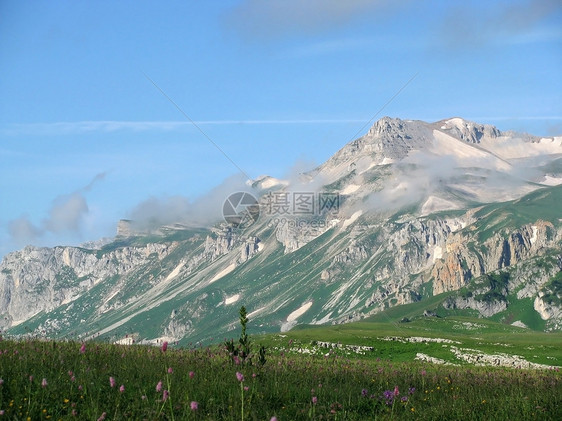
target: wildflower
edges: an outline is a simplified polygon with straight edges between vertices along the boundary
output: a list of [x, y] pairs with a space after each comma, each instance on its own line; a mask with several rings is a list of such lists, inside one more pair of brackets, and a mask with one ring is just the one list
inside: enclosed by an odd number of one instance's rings
[[408, 401], [408, 397], [407, 396], [403, 396], [401, 399], [402, 402], [406, 402]]
[[84, 354], [86, 352], [86, 348], [85, 343], [82, 343], [81, 347], [80, 348], [80, 353]]
[[164, 390], [163, 392], [163, 396], [162, 399], [164, 402], [168, 399], [169, 395], [169, 394], [168, 390]]
[[30, 375], [29, 377], [29, 381], [32, 382], [34, 377], [32, 376], [34, 375]]
[[167, 371], [169, 373], [167, 374], [172, 374], [173, 372], [173, 371], [172, 367], [169, 367]]
[[366, 389], [362, 389], [362, 392], [361, 393], [363, 397], [366, 397], [368, 394], [368, 390]]
[[112, 386], [112, 388], [116, 386], [116, 383], [114, 378], [112, 377], [109, 378], [110, 386], [111, 388]]
[[166, 352], [168, 347], [168, 342], [166, 341], [164, 341], [161, 347], [161, 351], [164, 352]]
[[104, 421], [106, 416], [106, 412], [103, 412], [100, 417], [99, 417], [97, 421]]
[[197, 401], [193, 401], [190, 403], [190, 407], [192, 411], [196, 411], [198, 408], [198, 403]]
[[74, 408], [71, 413], [72, 415], [72, 416], [76, 417], [77, 416], [77, 412]]
[[238, 372], [236, 372], [236, 376], [239, 382], [243, 382], [244, 381], [244, 377], [242, 373]]
[[318, 397], [314, 396], [312, 398], [312, 403], [315, 404], [316, 404], [318, 399], [316, 398]]
[[399, 394], [399, 390], [398, 386], [395, 386], [394, 390], [393, 394], [394, 392], [394, 396], [399, 396], [400, 392]]
[[1, 386], [4, 382], [4, 380], [0, 378], [0, 384]]
[[249, 389], [249, 387], [248, 386], [244, 386], [244, 391], [248, 391]]
[[146, 395], [142, 395], [141, 398], [141, 400], [146, 400], [147, 399]]
[[190, 379], [194, 378], [195, 373], [192, 371], [190, 371], [189, 374], [189, 378], [192, 378]]
[[271, 421], [277, 421], [277, 417], [273, 416], [270, 420]]
[[75, 382], [76, 379], [74, 375], [70, 378], [71, 383], [72, 382]]
[[422, 369], [421, 374], [423, 376], [427, 375], [426, 374], [426, 370], [424, 369]]
[[4, 410], [0, 410], [0, 416], [4, 415], [5, 411]]
[[43, 378], [41, 384], [41, 385], [44, 389], [47, 385], [48, 384], [46, 378]]
[[162, 381], [159, 381], [156, 386], [156, 392], [161, 392], [162, 388]]
[[415, 390], [416, 390], [415, 387], [410, 387], [408, 392], [410, 395], [414, 394]]
[[240, 359], [236, 356], [234, 356], [233, 359], [236, 365], [239, 365], [240, 363]]
[[123, 393], [125, 390], [125, 386], [122, 384], [119, 389], [120, 393]]

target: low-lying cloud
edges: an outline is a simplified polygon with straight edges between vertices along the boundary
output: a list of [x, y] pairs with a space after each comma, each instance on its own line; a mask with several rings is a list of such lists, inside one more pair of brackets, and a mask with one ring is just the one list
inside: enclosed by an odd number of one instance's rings
[[135, 230], [148, 231], [167, 225], [178, 223], [190, 226], [209, 226], [222, 220], [222, 210], [224, 202], [230, 194], [241, 191], [253, 193], [253, 189], [247, 183], [244, 174], [237, 174], [228, 178], [218, 186], [195, 200], [180, 195], [165, 197], [151, 197], [135, 206], [130, 213], [129, 217]]
[[97, 183], [104, 179], [106, 173], [100, 173], [95, 176], [86, 186], [70, 194], [58, 196], [54, 200], [46, 218], [40, 224], [36, 225], [32, 222], [28, 215], [24, 215], [8, 223], [8, 231], [13, 242], [18, 246], [33, 243], [48, 233], [57, 234], [79, 234], [83, 223], [89, 212], [89, 208], [84, 193], [89, 192], [93, 187]]

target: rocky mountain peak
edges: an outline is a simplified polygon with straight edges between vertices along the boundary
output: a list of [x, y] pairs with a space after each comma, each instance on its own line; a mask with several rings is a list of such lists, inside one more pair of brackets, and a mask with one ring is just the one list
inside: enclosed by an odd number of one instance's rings
[[485, 124], [481, 124], [465, 120], [457, 117], [441, 122], [441, 126], [440, 129], [445, 131], [452, 136], [464, 141], [475, 144], [480, 142], [483, 137], [492, 138], [496, 138], [502, 135], [501, 131], [494, 126]]

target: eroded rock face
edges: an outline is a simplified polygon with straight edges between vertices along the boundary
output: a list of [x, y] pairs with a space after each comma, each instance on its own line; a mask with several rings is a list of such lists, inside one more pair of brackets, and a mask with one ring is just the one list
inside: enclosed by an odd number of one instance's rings
[[557, 239], [560, 235], [556, 231], [551, 223], [543, 221], [538, 221], [533, 224], [526, 225], [511, 233], [497, 233], [483, 243], [483, 247], [478, 247], [479, 251], [472, 245], [475, 241], [465, 234], [452, 235], [447, 241], [446, 252], [441, 260], [436, 263], [432, 271], [432, 275], [434, 279], [433, 292], [436, 295], [444, 292], [457, 290], [463, 287], [473, 278], [489, 272], [515, 265], [521, 261], [537, 255], [545, 248], [556, 244]]
[[102, 254], [95, 251], [72, 247], [39, 248], [31, 246], [9, 254], [2, 260], [0, 275], [0, 314], [4, 316], [1, 325], [7, 327], [29, 318], [40, 311], [49, 311], [77, 296], [107, 278], [125, 273], [140, 265], [145, 264], [154, 258], [161, 261], [176, 245], [172, 243], [166, 244], [148, 244], [143, 247], [124, 247]]
[[541, 293], [534, 299], [534, 308], [539, 314], [543, 320], [562, 319], [562, 308], [545, 302]]
[[444, 303], [444, 307], [450, 309], [473, 309], [478, 311], [482, 317], [489, 317], [506, 309], [507, 309], [507, 302], [502, 300], [486, 301], [481, 301], [477, 300], [473, 297], [467, 298], [457, 297], [456, 299], [449, 300]]

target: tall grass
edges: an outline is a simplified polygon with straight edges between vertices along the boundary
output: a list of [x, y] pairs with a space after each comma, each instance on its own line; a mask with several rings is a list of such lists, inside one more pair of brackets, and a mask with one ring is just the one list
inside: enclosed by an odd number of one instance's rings
[[167, 349], [145, 346], [125, 346], [94, 343], [27, 341], [0, 341], [0, 418], [19, 420], [68, 419], [93, 420], [147, 419], [186, 420], [270, 420], [273, 416], [280, 420], [321, 419], [325, 420], [408, 419], [454, 419], [473, 420], [562, 419], [562, 375], [554, 370], [543, 371], [437, 366], [420, 363], [396, 363], [366, 359], [349, 359], [332, 354], [323, 357], [287, 354], [281, 351], [269, 356], [265, 366], [236, 364], [228, 353], [220, 347], [189, 349]]

